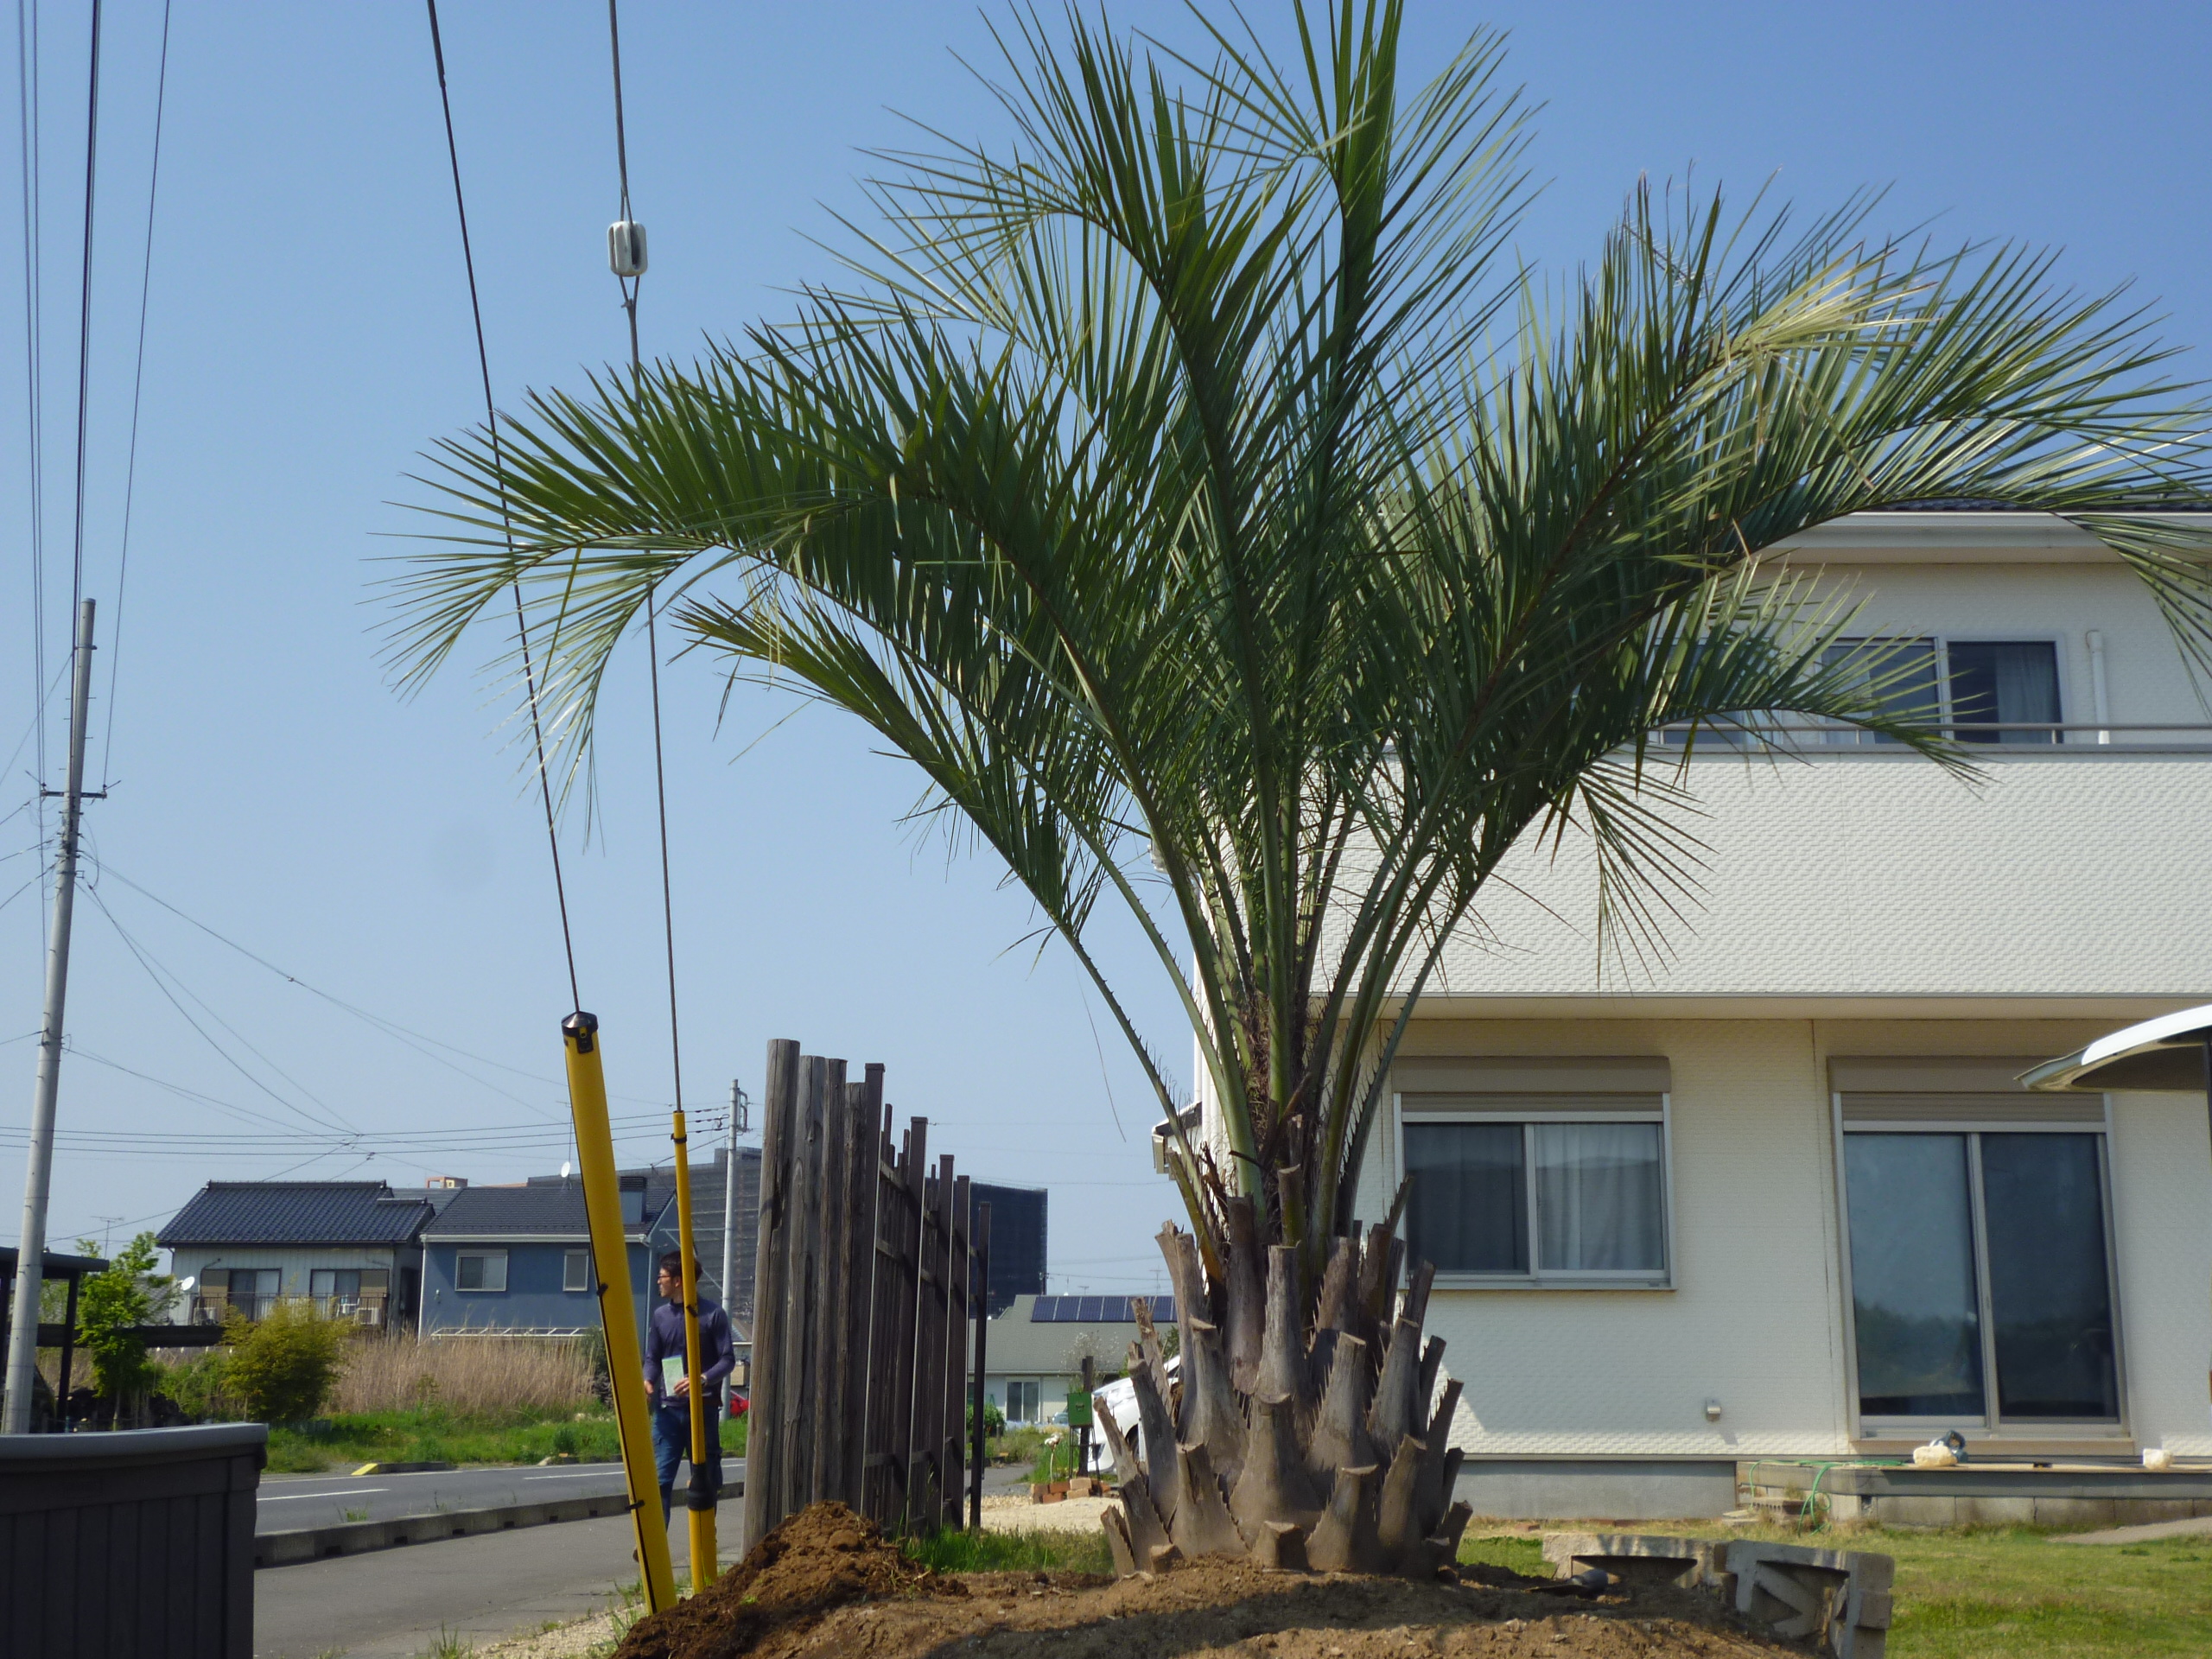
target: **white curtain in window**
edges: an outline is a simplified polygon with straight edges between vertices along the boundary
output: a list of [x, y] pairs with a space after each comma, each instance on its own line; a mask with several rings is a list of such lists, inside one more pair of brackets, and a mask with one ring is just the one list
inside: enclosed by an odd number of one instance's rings
[[1540, 1266], [1543, 1270], [1573, 1272], [1662, 1271], [1665, 1267], [1661, 1129], [1656, 1123], [1546, 1123], [1535, 1126]]

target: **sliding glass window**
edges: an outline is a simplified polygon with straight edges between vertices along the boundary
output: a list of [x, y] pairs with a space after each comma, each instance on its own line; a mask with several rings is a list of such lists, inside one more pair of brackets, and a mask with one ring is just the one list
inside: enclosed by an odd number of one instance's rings
[[1962, 1424], [2113, 1423], [2121, 1419], [2102, 1134], [2035, 1130], [1853, 1130], [1847, 1123], [1843, 1149], [1857, 1376], [1861, 1417]]

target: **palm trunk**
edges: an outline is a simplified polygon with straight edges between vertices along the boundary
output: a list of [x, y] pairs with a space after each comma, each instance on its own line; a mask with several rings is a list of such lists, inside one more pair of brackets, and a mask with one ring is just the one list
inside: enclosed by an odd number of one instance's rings
[[1128, 1364], [1139, 1400], [1139, 1434], [1134, 1446], [1107, 1411], [1098, 1416], [1119, 1477], [1122, 1507], [1103, 1517], [1116, 1568], [1125, 1575], [1200, 1556], [1244, 1557], [1270, 1567], [1429, 1575], [1453, 1561], [1471, 1506], [1450, 1499], [1462, 1454], [1445, 1444], [1460, 1389], [1455, 1382], [1435, 1393], [1443, 1344], [1422, 1333], [1432, 1268], [1418, 1265], [1402, 1303], [1394, 1290], [1402, 1249], [1386, 1225], [1334, 1240], [1325, 1274], [1312, 1295], [1305, 1294], [1295, 1249], [1281, 1243], [1262, 1249], [1232, 1210], [1223, 1239], [1224, 1274], [1206, 1275], [1195, 1239], [1170, 1223], [1159, 1237], [1178, 1296], [1181, 1344], [1180, 1375], [1170, 1379], [1147, 1308], [1141, 1302]]

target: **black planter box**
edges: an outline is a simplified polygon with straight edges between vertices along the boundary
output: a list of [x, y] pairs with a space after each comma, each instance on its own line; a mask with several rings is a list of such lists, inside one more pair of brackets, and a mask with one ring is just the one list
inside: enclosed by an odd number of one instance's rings
[[94, 1433], [0, 1436], [0, 1659], [251, 1659], [256, 1494], [268, 1439], [264, 1425], [241, 1424]]

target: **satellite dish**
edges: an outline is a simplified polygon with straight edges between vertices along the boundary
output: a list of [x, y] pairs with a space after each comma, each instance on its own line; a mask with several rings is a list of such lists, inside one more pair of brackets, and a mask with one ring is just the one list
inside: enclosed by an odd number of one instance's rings
[[573, 1166], [571, 1162], [565, 1160], [561, 1166], [560, 1174], [562, 1179], [565, 1180], [570, 1176]]
[[177, 1287], [180, 1291], [188, 1293], [194, 1289], [196, 1283], [196, 1277], [188, 1276], [179, 1281]]

